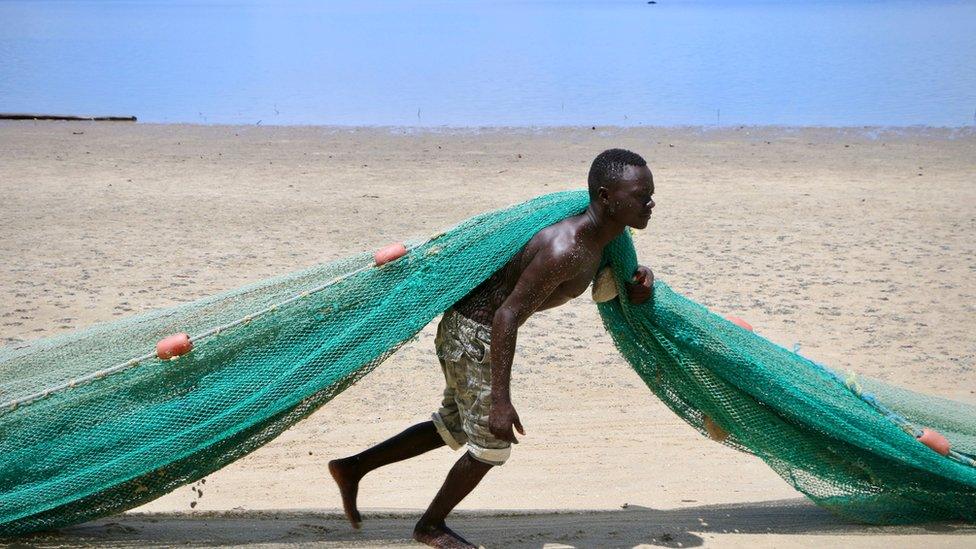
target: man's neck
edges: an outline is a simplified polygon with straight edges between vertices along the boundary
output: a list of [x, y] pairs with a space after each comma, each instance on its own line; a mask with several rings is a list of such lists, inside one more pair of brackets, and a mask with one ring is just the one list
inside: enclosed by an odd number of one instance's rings
[[583, 220], [581, 232], [585, 237], [591, 240], [602, 248], [623, 232], [626, 226], [610, 219], [605, 212], [591, 203], [587, 208], [583, 214]]

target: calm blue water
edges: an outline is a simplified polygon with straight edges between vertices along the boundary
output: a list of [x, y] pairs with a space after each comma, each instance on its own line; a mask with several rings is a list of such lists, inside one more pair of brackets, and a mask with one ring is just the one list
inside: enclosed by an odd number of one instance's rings
[[137, 115], [142, 122], [451, 126], [763, 124], [796, 125], [906, 125], [963, 126], [976, 124], [976, 2], [939, 1], [797, 0], [766, 1], [709, 0], [609, 1], [255, 1], [0, 1], [0, 112], [39, 112]]

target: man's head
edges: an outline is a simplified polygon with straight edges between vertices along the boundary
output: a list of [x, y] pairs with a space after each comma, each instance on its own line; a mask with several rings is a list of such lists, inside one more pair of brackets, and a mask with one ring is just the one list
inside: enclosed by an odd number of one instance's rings
[[655, 204], [651, 196], [654, 192], [653, 176], [644, 159], [635, 153], [622, 149], [609, 149], [599, 154], [594, 160], [589, 171], [588, 183], [590, 202], [599, 204], [610, 218], [625, 225], [640, 229], [646, 227]]

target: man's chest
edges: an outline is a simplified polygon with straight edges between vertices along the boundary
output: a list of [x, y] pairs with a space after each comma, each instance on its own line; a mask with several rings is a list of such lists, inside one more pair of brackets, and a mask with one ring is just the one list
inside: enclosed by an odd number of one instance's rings
[[553, 292], [553, 297], [557, 298], [560, 302], [564, 302], [579, 296], [586, 291], [596, 275], [599, 265], [599, 258], [593, 258], [586, 261], [581, 267], [579, 272], [559, 285]]

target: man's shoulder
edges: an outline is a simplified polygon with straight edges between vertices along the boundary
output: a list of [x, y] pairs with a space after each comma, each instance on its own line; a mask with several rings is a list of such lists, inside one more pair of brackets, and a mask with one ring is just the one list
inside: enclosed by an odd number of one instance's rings
[[567, 268], [579, 263], [585, 251], [584, 247], [576, 237], [575, 227], [568, 223], [560, 222], [544, 228], [537, 232], [526, 246], [533, 260], [542, 261], [551, 265]]

